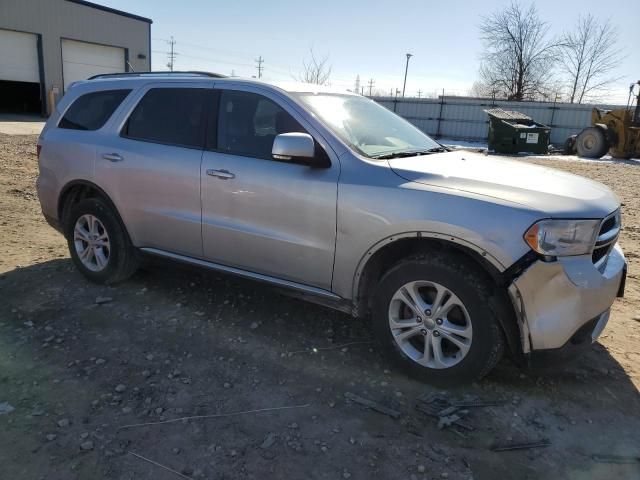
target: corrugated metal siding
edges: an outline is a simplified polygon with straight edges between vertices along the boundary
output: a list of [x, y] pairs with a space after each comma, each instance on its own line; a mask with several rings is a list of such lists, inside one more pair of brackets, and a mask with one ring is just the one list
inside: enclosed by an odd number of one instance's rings
[[[69, 39], [128, 49], [128, 60], [136, 71], [145, 71], [150, 69], [150, 23], [66, 0], [16, 0], [9, 1], [1, 0], [0, 5], [0, 28], [38, 34], [42, 36], [42, 54], [46, 92], [56, 85], [62, 92], [62, 68], [61, 39]], [[137, 58], [140, 53], [147, 58]]]
[[597, 107], [606, 109], [621, 108], [613, 105], [582, 105], [546, 102], [514, 102], [466, 97], [447, 97], [435, 99], [405, 99], [389, 97], [376, 97], [374, 100], [405, 118], [426, 133], [433, 136], [438, 135], [444, 138], [474, 140], [486, 140], [488, 132], [488, 116], [483, 110], [491, 108], [500, 108], [518, 111], [533, 118], [537, 122], [551, 126], [551, 142], [559, 145], [563, 143], [568, 136], [579, 133], [583, 128], [590, 126], [592, 108]]

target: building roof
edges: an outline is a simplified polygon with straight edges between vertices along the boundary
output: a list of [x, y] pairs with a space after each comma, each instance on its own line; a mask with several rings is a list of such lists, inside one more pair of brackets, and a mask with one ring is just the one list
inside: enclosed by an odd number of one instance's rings
[[87, 1], [83, 0], [66, 0], [66, 1], [77, 4], [103, 11], [114, 14], [137, 20], [151, 24], [153, 22], [151, 19], [126, 12], [108, 7]]

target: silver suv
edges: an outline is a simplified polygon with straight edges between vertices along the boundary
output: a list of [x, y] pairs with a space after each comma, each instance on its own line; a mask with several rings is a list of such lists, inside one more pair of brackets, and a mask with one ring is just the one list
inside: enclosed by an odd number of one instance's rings
[[594, 342], [606, 325], [613, 300], [623, 294], [627, 263], [617, 242], [620, 226], [620, 202], [607, 187], [584, 178], [504, 158], [447, 149], [404, 120], [365, 97], [309, 85], [278, 85], [198, 73], [160, 74], [101, 75], [72, 85], [47, 123], [38, 142], [40, 173], [36, 185], [45, 218], [66, 236], [74, 264], [91, 281], [108, 284], [124, 280], [135, 272], [142, 254], [151, 254], [286, 287], [308, 298], [356, 316], [368, 316], [380, 346], [405, 372], [439, 384], [469, 382], [488, 374], [506, 350], [521, 364], [538, 365], [571, 354]]

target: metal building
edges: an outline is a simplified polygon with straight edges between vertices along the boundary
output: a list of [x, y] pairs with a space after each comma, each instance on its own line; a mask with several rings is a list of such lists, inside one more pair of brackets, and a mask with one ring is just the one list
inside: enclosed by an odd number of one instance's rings
[[0, 0], [0, 111], [48, 114], [53, 103], [58, 101], [71, 83], [101, 73], [150, 70], [151, 54], [150, 31], [152, 20], [82, 0]]

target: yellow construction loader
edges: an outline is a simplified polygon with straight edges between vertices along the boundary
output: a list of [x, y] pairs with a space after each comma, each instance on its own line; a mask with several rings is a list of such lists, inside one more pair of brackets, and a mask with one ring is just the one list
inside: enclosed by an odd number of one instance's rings
[[[576, 153], [581, 157], [590, 158], [599, 158], [609, 152], [612, 157], [621, 159], [640, 158], [640, 81], [630, 86], [627, 107], [623, 109], [605, 110], [597, 108], [593, 108], [591, 121], [592, 126], [585, 129], [576, 136], [569, 137], [565, 143], [564, 151], [569, 154]], [[638, 93], [633, 92], [638, 85]], [[635, 99], [635, 109], [633, 104]]]

